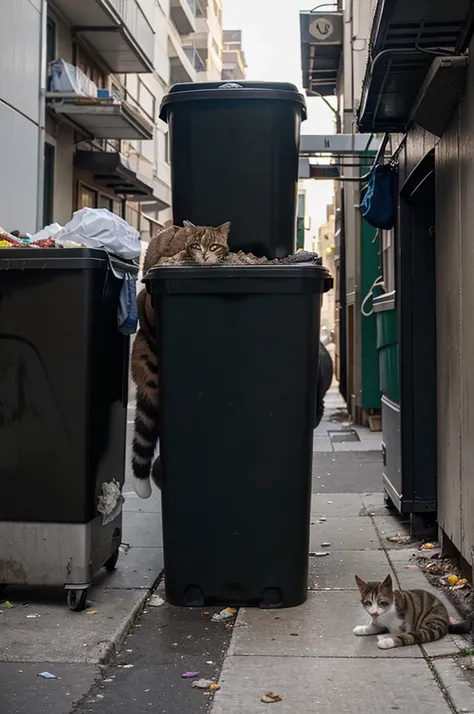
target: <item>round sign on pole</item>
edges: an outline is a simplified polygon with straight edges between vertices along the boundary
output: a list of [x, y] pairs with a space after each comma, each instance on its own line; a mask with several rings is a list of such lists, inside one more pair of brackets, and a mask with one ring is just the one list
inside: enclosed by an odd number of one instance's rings
[[331, 37], [334, 32], [334, 27], [333, 23], [329, 18], [325, 17], [319, 17], [311, 22], [309, 26], [309, 31], [312, 36], [321, 41], [327, 40]]

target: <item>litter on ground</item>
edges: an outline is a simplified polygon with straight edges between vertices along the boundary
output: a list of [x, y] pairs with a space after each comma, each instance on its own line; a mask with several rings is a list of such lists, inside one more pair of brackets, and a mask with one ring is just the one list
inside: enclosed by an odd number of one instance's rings
[[237, 614], [237, 609], [230, 607], [228, 607], [217, 613], [214, 614], [211, 619], [213, 622], [217, 622], [227, 620], [233, 617]]
[[192, 687], [205, 690], [214, 691], [220, 689], [220, 685], [211, 680], [200, 679], [192, 682]]
[[150, 597], [150, 599], [148, 605], [152, 607], [158, 607], [162, 606], [165, 602], [165, 600], [159, 596], [155, 594]]
[[199, 675], [199, 672], [194, 672], [190, 671], [192, 672], [186, 672], [181, 675], [183, 679], [184, 678], [186, 679], [189, 678], [193, 678]]
[[262, 697], [261, 701], [265, 703], [274, 703], [281, 702], [282, 700], [281, 696], [278, 694], [271, 692], [265, 693]]
[[309, 554], [309, 556], [314, 557], [321, 557], [328, 556], [330, 553], [327, 551], [311, 551]]
[[39, 673], [38, 676], [45, 679], [57, 679], [56, 675], [46, 671]]
[[403, 535], [397, 534], [393, 536], [387, 536], [387, 540], [394, 543], [403, 544], [410, 543], [411, 541], [411, 537], [406, 535]]

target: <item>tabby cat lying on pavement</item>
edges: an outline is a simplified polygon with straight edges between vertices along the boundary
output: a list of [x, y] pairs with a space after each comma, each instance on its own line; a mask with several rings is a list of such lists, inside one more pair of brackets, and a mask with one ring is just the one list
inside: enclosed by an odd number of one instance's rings
[[383, 582], [366, 582], [356, 575], [355, 579], [360, 591], [362, 605], [372, 618], [371, 624], [354, 627], [353, 633], [358, 636], [378, 635], [378, 647], [383, 650], [403, 646], [428, 643], [440, 639], [449, 633], [467, 633], [470, 629], [470, 623], [450, 624], [449, 616], [446, 607], [435, 595], [423, 590], [409, 590], [405, 591], [393, 590], [392, 580], [389, 574]]

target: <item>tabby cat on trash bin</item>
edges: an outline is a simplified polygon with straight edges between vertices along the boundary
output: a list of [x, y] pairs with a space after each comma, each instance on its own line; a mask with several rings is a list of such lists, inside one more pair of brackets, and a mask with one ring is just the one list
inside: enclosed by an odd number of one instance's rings
[[[147, 498], [151, 495], [150, 475], [160, 489], [162, 477], [160, 456], [153, 460], [160, 432], [160, 417], [158, 384], [159, 372], [154, 312], [149, 295], [144, 288], [137, 297], [139, 326], [132, 349], [131, 368], [132, 378], [137, 388], [135, 425], [132, 452], [133, 485], [138, 497]], [[199, 227], [185, 220], [182, 228], [170, 226], [161, 231], [151, 240], [145, 256], [143, 271], [144, 275], [154, 266], [160, 263], [190, 261], [203, 265], [211, 265], [220, 262], [229, 252], [227, 241], [231, 223], [225, 223], [218, 227]]]

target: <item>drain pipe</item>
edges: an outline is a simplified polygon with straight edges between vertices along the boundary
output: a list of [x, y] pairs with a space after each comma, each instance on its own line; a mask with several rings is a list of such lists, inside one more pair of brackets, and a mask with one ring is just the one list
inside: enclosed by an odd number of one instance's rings
[[39, 41], [40, 45], [39, 82], [38, 133], [38, 150], [37, 173], [37, 194], [36, 231], [43, 229], [44, 197], [44, 160], [46, 129], [45, 125], [46, 119], [46, 82], [47, 70], [46, 66], [47, 60], [47, 0], [41, 0], [40, 19], [40, 34]]

